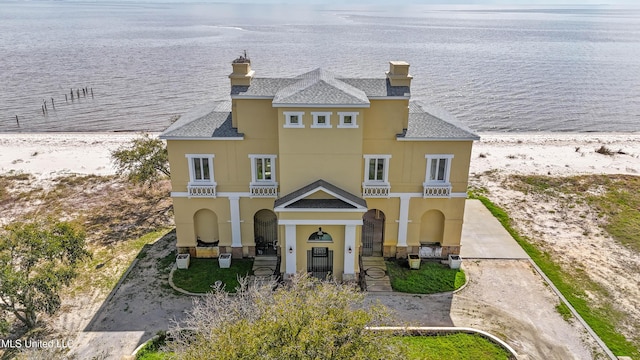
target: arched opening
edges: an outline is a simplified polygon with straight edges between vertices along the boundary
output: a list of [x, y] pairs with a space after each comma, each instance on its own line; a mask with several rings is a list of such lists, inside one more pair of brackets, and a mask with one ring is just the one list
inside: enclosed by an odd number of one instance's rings
[[256, 255], [277, 255], [277, 239], [278, 235], [277, 220], [277, 216], [273, 211], [266, 209], [258, 210], [254, 215], [254, 237], [256, 249]]
[[308, 240], [311, 241], [332, 241], [332, 239], [331, 235], [323, 231], [321, 227], [320, 228], [319, 226], [318, 231], [314, 232], [309, 236]]
[[445, 218], [443, 213], [437, 210], [429, 210], [423, 214], [421, 219], [420, 236], [420, 242], [424, 244], [442, 244], [443, 240], [444, 232], [444, 226]]
[[362, 241], [362, 256], [383, 256], [384, 230], [386, 216], [380, 209], [372, 209], [363, 214]]
[[216, 213], [208, 209], [202, 209], [197, 211], [194, 215], [194, 227], [196, 238], [199, 244], [204, 243], [210, 244], [214, 244], [219, 241], [218, 223], [218, 219]]

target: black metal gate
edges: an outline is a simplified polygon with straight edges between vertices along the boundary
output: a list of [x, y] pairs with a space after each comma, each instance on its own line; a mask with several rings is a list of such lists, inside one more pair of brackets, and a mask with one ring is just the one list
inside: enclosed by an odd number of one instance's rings
[[326, 279], [328, 275], [332, 272], [333, 266], [333, 251], [325, 247], [313, 247], [312, 249], [307, 251], [307, 270], [312, 276], [322, 280]]
[[372, 256], [373, 254], [374, 227], [374, 223], [366, 219], [363, 219], [362, 236], [362, 256]]
[[259, 255], [275, 255], [276, 251], [275, 249], [277, 244], [277, 217], [274, 216], [270, 218], [263, 218], [261, 219], [256, 216], [254, 218], [254, 232], [257, 251]]

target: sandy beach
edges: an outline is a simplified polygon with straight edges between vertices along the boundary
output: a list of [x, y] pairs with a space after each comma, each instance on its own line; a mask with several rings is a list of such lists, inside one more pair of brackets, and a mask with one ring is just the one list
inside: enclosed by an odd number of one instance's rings
[[[556, 260], [563, 264], [570, 263], [584, 269], [590, 278], [605, 287], [616, 301], [615, 306], [627, 316], [620, 331], [630, 338], [637, 334], [640, 317], [640, 284], [636, 271], [620, 271], [620, 269], [640, 269], [640, 255], [614, 241], [602, 230], [600, 219], [584, 204], [572, 204], [571, 200], [523, 193], [509, 188], [509, 174], [531, 174], [561, 176], [588, 174], [617, 174], [638, 175], [640, 171], [640, 134], [590, 133], [508, 133], [480, 134], [482, 139], [474, 144], [470, 170], [470, 187], [487, 189], [490, 199], [506, 209], [520, 232], [553, 253]], [[32, 173], [36, 179], [34, 186], [45, 185], [49, 180], [61, 175], [76, 174], [93, 174], [106, 175], [115, 173], [109, 153], [140, 135], [136, 133], [30, 133], [26, 134], [0, 134], [0, 175], [16, 172]], [[64, 322], [78, 326], [63, 325], [61, 329], [82, 329], [91, 314], [83, 312], [71, 321]], [[92, 311], [99, 307], [100, 299], [96, 298], [92, 306], [78, 307]], [[612, 155], [604, 155], [595, 151], [603, 146], [610, 150]], [[491, 328], [491, 319], [482, 319], [487, 324], [478, 327]]]
[[[556, 176], [580, 174], [638, 174], [640, 170], [640, 134], [590, 133], [502, 133], [498, 134], [479, 134], [483, 138], [474, 144], [470, 171], [472, 175], [496, 169], [507, 173], [532, 174], [550, 174]], [[0, 173], [17, 172], [25, 172], [33, 174], [38, 178], [49, 178], [64, 174], [113, 174], [114, 170], [110, 158], [110, 152], [139, 135], [138, 133], [26, 133], [24, 134], [0, 134]], [[615, 152], [625, 153], [607, 156], [594, 152], [603, 145]]]

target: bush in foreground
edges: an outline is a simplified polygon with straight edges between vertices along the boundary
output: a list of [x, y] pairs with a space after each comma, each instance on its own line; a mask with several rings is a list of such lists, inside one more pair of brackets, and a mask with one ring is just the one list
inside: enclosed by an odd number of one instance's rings
[[297, 275], [289, 282], [274, 289], [276, 282], [268, 282], [247, 286], [247, 281], [242, 279], [240, 291], [233, 296], [219, 289], [196, 301], [184, 322], [170, 330], [173, 337], [166, 346], [179, 359], [401, 359], [404, 353], [389, 333], [366, 331], [366, 326], [382, 323], [388, 321], [388, 314], [383, 306], [363, 307], [364, 296], [354, 286], [317, 280], [306, 275]]

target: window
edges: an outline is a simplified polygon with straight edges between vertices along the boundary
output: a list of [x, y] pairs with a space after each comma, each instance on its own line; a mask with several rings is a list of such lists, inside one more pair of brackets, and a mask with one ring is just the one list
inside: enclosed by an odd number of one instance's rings
[[364, 181], [365, 185], [367, 184], [384, 183], [388, 183], [389, 161], [392, 155], [364, 155], [365, 161], [365, 176]]
[[303, 117], [304, 113], [302, 112], [284, 112], [285, 120], [285, 122], [284, 127], [295, 128], [304, 128]]
[[451, 161], [454, 155], [426, 155], [427, 160], [426, 183], [449, 183], [449, 177], [450, 173]]
[[338, 114], [340, 117], [340, 122], [338, 126], [340, 128], [356, 128], [358, 127], [357, 122], [357, 117], [358, 113], [356, 112], [339, 112]]
[[195, 154], [189, 154], [185, 156], [188, 158], [188, 162], [190, 177], [190, 183], [214, 183], [214, 179], [213, 162], [214, 155], [210, 154], [205, 155]]
[[316, 128], [331, 128], [330, 118], [331, 114], [330, 112], [312, 112], [313, 118], [313, 123], [311, 127]]
[[276, 180], [275, 169], [276, 164], [275, 163], [276, 155], [271, 155], [253, 154], [248, 156], [251, 158], [252, 166], [252, 183], [275, 183]]

